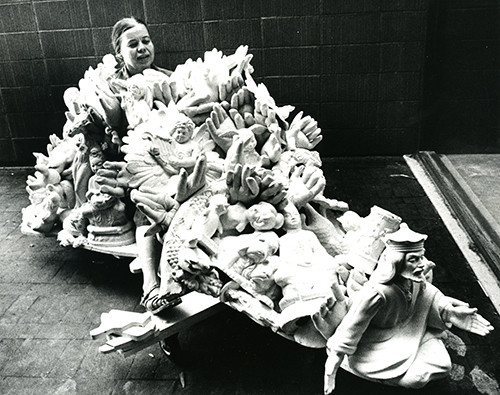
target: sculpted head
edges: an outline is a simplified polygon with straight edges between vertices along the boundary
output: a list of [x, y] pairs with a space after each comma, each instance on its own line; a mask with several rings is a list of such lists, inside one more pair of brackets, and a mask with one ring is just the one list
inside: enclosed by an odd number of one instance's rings
[[282, 214], [278, 213], [275, 207], [271, 204], [267, 202], [260, 202], [253, 205], [248, 209], [246, 214], [248, 221], [252, 228], [258, 231], [277, 229], [281, 227], [284, 222], [284, 218]]
[[388, 234], [384, 240], [386, 247], [379, 260], [376, 269], [372, 275], [372, 279], [380, 283], [386, 283], [398, 276], [417, 282], [421, 282], [425, 280], [425, 272], [428, 266], [428, 262], [424, 256], [425, 252], [424, 243], [428, 236], [412, 231], [404, 222], [398, 231]]
[[92, 145], [89, 149], [89, 161], [90, 167], [93, 173], [96, 173], [103, 165], [106, 159], [103, 151], [99, 144], [94, 144], [96, 145]]
[[270, 256], [276, 253], [279, 247], [279, 239], [277, 235], [272, 231], [267, 232], [262, 232], [256, 233], [254, 237], [247, 247], [244, 248], [239, 251], [239, 255], [245, 257], [249, 260], [255, 263], [259, 263], [264, 261]]
[[175, 125], [170, 134], [175, 141], [180, 144], [184, 144], [191, 140], [194, 130], [195, 125], [192, 120], [187, 117], [182, 117]]
[[284, 220], [284, 227], [287, 231], [291, 230], [302, 229], [302, 224], [301, 218], [298, 208], [292, 203], [288, 203], [283, 210]]

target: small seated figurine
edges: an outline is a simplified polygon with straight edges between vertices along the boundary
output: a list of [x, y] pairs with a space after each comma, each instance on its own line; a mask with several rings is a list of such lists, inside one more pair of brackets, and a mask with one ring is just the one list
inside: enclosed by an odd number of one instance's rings
[[122, 101], [121, 105], [124, 110], [129, 125], [129, 129], [134, 129], [140, 124], [148, 120], [153, 106], [153, 94], [144, 75], [139, 73], [134, 75], [125, 81], [118, 79], [112, 80], [112, 84], [118, 85], [120, 92], [121, 90]]
[[201, 152], [198, 143], [192, 140], [195, 124], [187, 117], [182, 117], [184, 118], [176, 123], [171, 133], [173, 140], [174, 149], [173, 150], [173, 155], [169, 159], [169, 163], [176, 168], [185, 168], [189, 173], [193, 169], [197, 159]]
[[125, 211], [125, 204], [120, 200], [114, 196], [90, 189], [88, 193], [88, 202], [84, 203], [79, 209], [81, 215], [89, 220], [87, 227], [89, 244], [107, 246], [117, 246], [130, 245], [135, 241], [132, 222], [128, 220]]
[[325, 365], [325, 394], [334, 390], [337, 370], [341, 367], [362, 378], [387, 384], [409, 388], [422, 388], [430, 381], [447, 375], [451, 368], [450, 358], [442, 340], [442, 332], [453, 325], [461, 329], [483, 336], [493, 330], [491, 324], [465, 303], [444, 295], [433, 285], [426, 282], [425, 273], [427, 263], [424, 259], [424, 242], [428, 236], [411, 231], [406, 224], [402, 224], [398, 231], [387, 235], [385, 239], [386, 248], [380, 258], [377, 266], [369, 280], [353, 298], [348, 312], [327, 343], [328, 358]]
[[313, 232], [303, 229], [300, 214], [297, 208], [292, 203], [288, 203], [283, 210], [284, 220], [284, 228], [287, 233], [280, 238], [280, 257], [291, 265], [298, 266], [307, 267], [316, 265], [325, 268], [336, 268], [333, 257], [328, 254]]
[[190, 119], [182, 114], [179, 114], [180, 120], [175, 123], [175, 125], [170, 133], [171, 137], [166, 140], [169, 141], [168, 152], [161, 152], [159, 146], [153, 144], [150, 149], [149, 152], [162, 167], [172, 174], [178, 174], [180, 169], [182, 168], [191, 173], [201, 152], [199, 144], [192, 139], [195, 124]]
[[[282, 319], [282, 331], [293, 334], [304, 322], [303, 317], [310, 317], [319, 312], [322, 305], [330, 298], [334, 297], [332, 287], [338, 284], [338, 266], [334, 258], [328, 254], [313, 232], [302, 229], [301, 218], [298, 209], [290, 202], [284, 209], [284, 228], [287, 233], [280, 237], [280, 258], [283, 263], [275, 273], [274, 278], [277, 284], [282, 288], [283, 296], [279, 303]], [[320, 342], [319, 346], [323, 346], [327, 339], [318, 336]], [[309, 328], [314, 328], [308, 319]]]
[[132, 222], [128, 219], [125, 213], [125, 204], [118, 198], [107, 193], [101, 192], [100, 186], [96, 181], [97, 175], [97, 171], [102, 168], [105, 158], [102, 147], [97, 143], [89, 148], [89, 161], [91, 169], [94, 174], [89, 180], [89, 185], [87, 195], [87, 202], [83, 204], [79, 209], [83, 217], [88, 219], [89, 223], [87, 227], [88, 232], [88, 240], [90, 244], [112, 246], [119, 246], [133, 244], [134, 241], [133, 226]]
[[80, 234], [88, 237], [88, 243], [95, 245], [118, 246], [133, 244], [134, 240], [133, 228], [133, 224], [127, 217], [125, 211], [125, 205], [118, 197], [105, 193], [101, 192], [100, 186], [97, 182], [97, 171], [102, 168], [105, 158], [102, 146], [97, 143], [93, 143], [88, 148], [88, 163], [93, 175], [89, 178], [86, 196], [86, 202], [82, 203], [80, 207], [75, 208], [73, 212], [66, 218], [63, 224], [63, 232], [60, 236], [61, 241], [65, 244], [70, 244], [71, 236], [78, 238]]

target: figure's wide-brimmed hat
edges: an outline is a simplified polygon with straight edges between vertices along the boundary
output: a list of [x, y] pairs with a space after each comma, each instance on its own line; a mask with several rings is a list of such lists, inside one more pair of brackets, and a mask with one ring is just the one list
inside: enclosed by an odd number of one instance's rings
[[384, 238], [384, 242], [387, 248], [393, 251], [402, 252], [412, 252], [421, 251], [424, 247], [424, 243], [428, 236], [427, 235], [418, 233], [410, 229], [406, 223], [402, 223], [398, 231], [388, 234]]

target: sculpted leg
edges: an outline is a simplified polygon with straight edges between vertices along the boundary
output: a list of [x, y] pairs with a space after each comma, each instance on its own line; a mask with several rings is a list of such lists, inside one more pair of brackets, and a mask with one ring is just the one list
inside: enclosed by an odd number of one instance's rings
[[408, 388], [423, 388], [429, 381], [444, 377], [448, 374], [451, 369], [451, 359], [441, 339], [435, 337], [427, 333], [424, 337], [416, 357], [414, 361], [404, 376], [399, 380], [398, 385]]
[[143, 275], [143, 290], [145, 295], [155, 288], [159, 287], [159, 279], [157, 274], [159, 265], [161, 246], [154, 236], [145, 236], [145, 233], [150, 226], [144, 225], [136, 227], [136, 240], [138, 251], [138, 257], [140, 261]]

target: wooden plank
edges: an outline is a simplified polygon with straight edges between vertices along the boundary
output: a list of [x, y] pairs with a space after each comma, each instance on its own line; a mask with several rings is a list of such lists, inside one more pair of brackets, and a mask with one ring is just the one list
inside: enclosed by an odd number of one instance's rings
[[135, 341], [140, 341], [146, 339], [151, 336], [154, 336], [155, 330], [155, 323], [152, 321], [144, 326], [134, 326], [129, 328], [124, 331], [121, 336], [131, 339]]
[[101, 316], [101, 325], [97, 328], [90, 331], [90, 336], [94, 339], [110, 334], [121, 335], [126, 330], [132, 327], [136, 327], [137, 326], [142, 327], [151, 321], [152, 315], [149, 313], [140, 313], [118, 310], [112, 310], [108, 313], [103, 313]]
[[86, 244], [81, 247], [91, 251], [112, 255], [116, 257], [130, 257], [134, 258], [137, 257], [137, 247], [136, 243], [124, 246], [109, 247], [101, 246], [95, 246], [90, 244]]
[[[107, 342], [99, 348], [100, 352], [106, 353], [117, 352], [126, 357], [178, 333], [183, 330], [187, 329], [222, 310], [224, 304], [214, 297], [196, 292], [192, 292], [182, 296], [182, 303], [166, 310], [159, 315], [151, 315], [151, 322], [144, 326], [128, 326], [127, 330], [123, 330], [119, 336], [109, 336]], [[111, 312], [102, 314], [106, 322], [110, 318]], [[154, 331], [149, 330], [154, 326]], [[138, 340], [133, 340], [134, 336]]]

